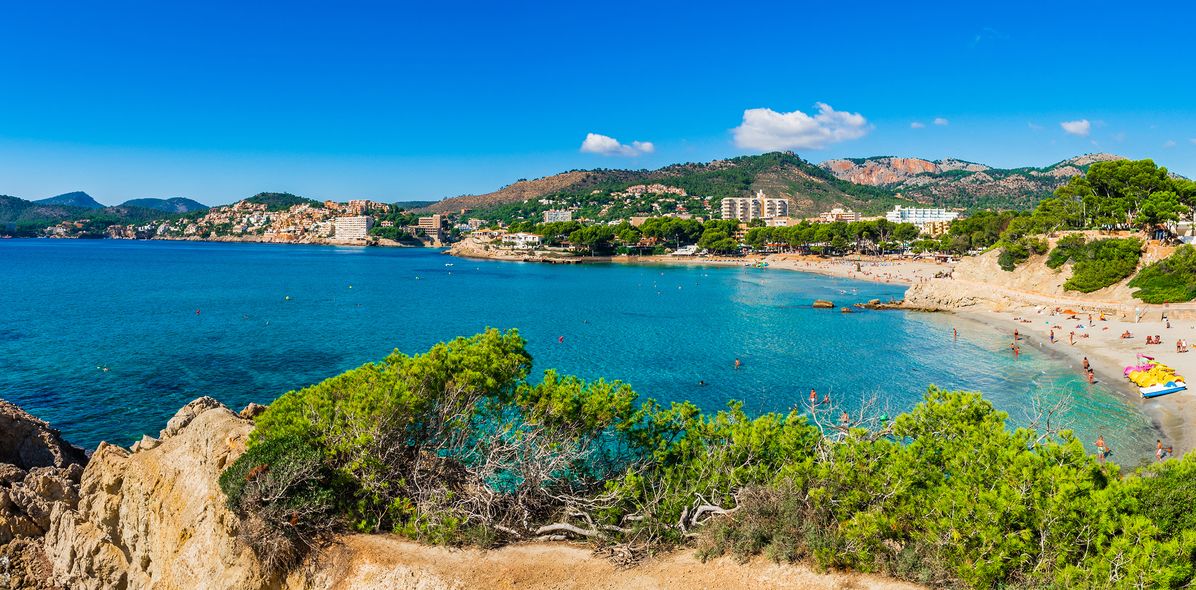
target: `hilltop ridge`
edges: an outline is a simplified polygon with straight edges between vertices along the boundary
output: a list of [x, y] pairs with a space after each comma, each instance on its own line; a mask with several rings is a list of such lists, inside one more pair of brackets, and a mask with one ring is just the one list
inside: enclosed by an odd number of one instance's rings
[[1095, 162], [1126, 159], [1120, 156], [1103, 152], [1073, 157], [1044, 167], [1024, 167], [1004, 169], [953, 158], [930, 160], [912, 157], [879, 156], [863, 158], [831, 159], [819, 165], [839, 179], [858, 184], [889, 189], [919, 203], [950, 207], [1028, 209], [1073, 177], [1081, 175]]

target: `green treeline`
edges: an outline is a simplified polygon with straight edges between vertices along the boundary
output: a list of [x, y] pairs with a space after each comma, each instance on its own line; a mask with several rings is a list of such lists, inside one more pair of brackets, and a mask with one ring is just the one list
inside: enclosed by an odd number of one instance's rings
[[1114, 464], [1099, 464], [1068, 431], [1040, 433], [1007, 427], [1006, 416], [977, 394], [930, 388], [921, 404], [894, 419], [828, 405], [797, 413], [747, 416], [737, 402], [714, 414], [687, 403], [645, 401], [620, 382], [586, 381], [548, 371], [541, 382], [530, 382], [531, 360], [518, 333], [490, 331], [440, 344], [417, 356], [396, 353], [313, 386], [283, 395], [258, 419], [248, 449], [220, 478], [229, 506], [240, 518], [240, 534], [270, 567], [293, 567], [309, 548], [337, 531], [392, 532], [425, 542], [489, 546], [529, 539], [573, 539], [640, 552], [687, 546], [704, 556], [763, 554], [780, 561], [808, 560], [820, 567], [874, 571], [939, 587], [1012, 588], [1179, 588], [1191, 584], [1196, 546], [1196, 459], [1171, 460], [1125, 477]]
[[[1032, 256], [1047, 254], [1046, 266], [1056, 269], [1071, 263], [1072, 275], [1064, 284], [1065, 289], [1087, 293], [1111, 286], [1134, 275], [1141, 260], [1143, 242], [1137, 238], [1109, 238], [1090, 240], [1079, 234], [1064, 235], [1051, 250], [1045, 236], [1058, 231], [1073, 230], [1135, 230], [1150, 232], [1170, 222], [1196, 219], [1196, 182], [1174, 176], [1149, 160], [1095, 162], [1085, 175], [1073, 178], [1050, 198], [1044, 200], [1029, 214], [1012, 215], [1000, 232], [998, 264], [1005, 270], [1011, 271]], [[1196, 266], [1191, 246], [1181, 246], [1174, 255], [1142, 270], [1128, 284], [1139, 289], [1134, 296], [1148, 303], [1183, 302], [1196, 298]]]
[[1057, 189], [1053, 197], [1042, 200], [1030, 215], [1020, 216], [1013, 220], [1002, 235], [1003, 239], [1011, 242], [1025, 236], [1064, 230], [1105, 229], [1150, 229], [1166, 222], [1192, 218], [1196, 199], [1196, 182], [1171, 176], [1166, 168], [1159, 167], [1150, 160], [1118, 160], [1094, 163], [1085, 175], [1072, 178], [1068, 184]]

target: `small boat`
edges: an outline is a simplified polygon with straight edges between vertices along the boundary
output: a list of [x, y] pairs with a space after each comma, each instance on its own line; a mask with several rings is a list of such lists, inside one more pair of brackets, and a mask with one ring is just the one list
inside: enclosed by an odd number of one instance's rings
[[445, 263], [444, 267], [453, 267], [454, 265], [454, 263]]
[[1154, 398], [1186, 390], [1186, 383], [1182, 381], [1168, 381], [1170, 382], [1153, 385], [1148, 387], [1141, 387], [1140, 391], [1143, 398]]

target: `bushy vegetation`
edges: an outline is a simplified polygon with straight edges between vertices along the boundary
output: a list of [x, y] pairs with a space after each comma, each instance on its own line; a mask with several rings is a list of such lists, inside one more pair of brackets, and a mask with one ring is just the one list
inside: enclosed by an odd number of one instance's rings
[[1045, 254], [1049, 246], [1045, 239], [1026, 236], [1005, 244], [998, 255], [998, 264], [1004, 271], [1012, 271], [1018, 265], [1028, 260], [1030, 256]]
[[967, 217], [955, 220], [951, 224], [947, 234], [941, 237], [935, 249], [961, 255], [974, 250], [983, 250], [995, 245], [999, 240], [1002, 233], [1015, 218], [1026, 214], [1008, 211], [980, 211]]
[[1072, 234], [1063, 237], [1058, 240], [1054, 249], [1052, 249], [1045, 264], [1050, 268], [1057, 269], [1069, 262], [1077, 260], [1082, 256], [1087, 244], [1086, 238], [1080, 234]]
[[977, 394], [929, 389], [922, 404], [892, 420], [830, 406], [751, 418], [735, 403], [711, 415], [688, 403], [643, 402], [625, 383], [582, 380], [548, 371], [538, 384], [528, 381], [532, 362], [518, 333], [491, 331], [436, 346], [421, 356], [395, 354], [310, 387], [283, 395], [258, 420], [248, 449], [220, 478], [230, 506], [240, 517], [243, 537], [268, 562], [283, 568], [297, 563], [310, 542], [336, 529], [393, 532], [426, 542], [489, 545], [524, 539], [580, 539], [634, 553], [694, 543], [705, 557], [728, 553], [810, 561], [821, 567], [876, 571], [940, 587], [1010, 588], [1183, 587], [1192, 582], [1196, 524], [1189, 507], [1196, 478], [1196, 456], [1166, 463], [1144, 475], [1122, 478], [1115, 464], [1099, 464], [1070, 433], [1008, 429], [1005, 416]]
[[319, 201], [287, 193], [262, 192], [244, 200], [247, 202], [266, 205], [268, 211], [284, 211], [295, 205], [306, 204], [316, 208], [323, 208], [323, 203]]
[[746, 243], [758, 250], [766, 249], [770, 244], [791, 250], [832, 254], [839, 254], [849, 251], [878, 253], [896, 248], [900, 244], [908, 243], [918, 237], [919, 229], [911, 224], [896, 224], [884, 219], [871, 221], [820, 223], [803, 222], [789, 227], [761, 227], [749, 229], [746, 235]]
[[[735, 220], [709, 220], [704, 222], [674, 217], [652, 217], [636, 227], [625, 222], [617, 225], [586, 225], [576, 221], [540, 223], [523, 222], [510, 225], [509, 231], [531, 232], [541, 236], [543, 244], [551, 246], [571, 245], [577, 251], [592, 254], [607, 254], [617, 250], [626, 253], [653, 253], [657, 244], [675, 248], [692, 245], [716, 254], [740, 254], [745, 245], [757, 251], [782, 250], [808, 253], [843, 254], [851, 251], [877, 253], [902, 248], [916, 238], [919, 230], [913, 224], [895, 224], [883, 219], [873, 221], [822, 223], [803, 222], [789, 227], [766, 227], [759, 223], [747, 230], [742, 243], [736, 237], [739, 231], [739, 222]], [[642, 247], [636, 246], [646, 237], [652, 243]]]
[[731, 553], [743, 557], [762, 553], [778, 560], [812, 560], [821, 566], [883, 572], [933, 586], [985, 588], [1183, 588], [1192, 582], [1196, 524], [1188, 507], [1196, 477], [1196, 455], [1164, 463], [1142, 474], [1121, 478], [1114, 467], [1098, 464], [1067, 431], [1055, 441], [1045, 441], [1029, 429], [1008, 430], [1004, 416], [976, 394], [949, 393], [931, 388], [923, 403], [896, 419], [883, 435], [854, 430], [838, 439], [810, 467], [779, 474], [771, 484], [744, 488], [737, 513], [706, 528], [699, 548], [703, 556]]
[[1125, 239], [1105, 239], [1092, 241], [1079, 247], [1069, 246], [1070, 252], [1066, 254], [1073, 265], [1073, 274], [1064, 284], [1065, 289], [1089, 293], [1112, 285], [1132, 275], [1136, 269], [1141, 256], [1142, 242], [1134, 237]]
[[1134, 293], [1135, 297], [1145, 302], [1154, 304], [1191, 301], [1196, 298], [1196, 248], [1190, 245], [1182, 245], [1170, 256], [1144, 267], [1127, 285], [1139, 289]]
[[1051, 197], [1040, 202], [1031, 215], [1015, 217], [1002, 235], [1003, 240], [1011, 242], [1028, 235], [1041, 234], [1062, 230], [1152, 228], [1169, 221], [1191, 216], [1196, 200], [1196, 182], [1171, 176], [1165, 168], [1158, 167], [1152, 160], [1119, 160], [1093, 163], [1085, 175], [1074, 177]]

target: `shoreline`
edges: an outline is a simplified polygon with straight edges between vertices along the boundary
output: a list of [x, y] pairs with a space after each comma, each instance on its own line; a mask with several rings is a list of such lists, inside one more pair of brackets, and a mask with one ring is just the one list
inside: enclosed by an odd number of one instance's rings
[[[976, 327], [1007, 335], [1011, 342], [1014, 328], [1021, 332], [1021, 341], [1083, 377], [1080, 368], [1083, 358], [1088, 357], [1097, 381], [1111, 390], [1111, 394], [1130, 404], [1148, 420], [1157, 437], [1175, 449], [1175, 457], [1196, 448], [1196, 433], [1188, 427], [1196, 422], [1196, 406], [1188, 404], [1183, 392], [1153, 399], [1142, 399], [1137, 387], [1123, 376], [1123, 367], [1133, 362], [1136, 351], [1159, 357], [1166, 354], [1168, 345], [1173, 345], [1179, 324], [1190, 324], [1176, 320], [1169, 331], [1162, 327], [1162, 322], [1134, 321], [1111, 313], [1105, 322], [1096, 321], [1094, 331], [1104, 333], [1130, 329], [1136, 336], [1127, 345], [1101, 337], [1076, 338], [1074, 344], [1067, 344], [1068, 334], [1077, 321], [1061, 316], [1038, 315], [1033, 301], [1039, 305], [1056, 300], [1047, 295], [1030, 294], [1027, 300], [990, 309], [979, 306], [903, 306], [903, 311], [950, 314]], [[737, 258], [711, 258], [660, 256], [621, 256], [585, 259], [584, 263], [644, 264], [743, 267], [762, 261], [770, 264], [766, 268], [910, 287], [916, 284], [951, 280], [936, 277], [952, 274], [955, 265], [928, 261], [869, 257], [838, 259], [786, 254]], [[1160, 359], [1184, 375], [1196, 375], [1196, 352], [1191, 357], [1183, 354]], [[1155, 349], [1138, 350], [1146, 334], [1168, 334], [1173, 339]], [[445, 252], [457, 257], [519, 262], [523, 260], [484, 255], [468, 256], [451, 252]], [[1058, 306], [1079, 308], [1078, 301], [1064, 298], [1056, 301]], [[1050, 344], [1048, 321], [1062, 328], [1055, 330], [1056, 343]], [[1115, 307], [1107, 302], [1086, 302], [1088, 306]], [[1196, 340], [1196, 326], [1184, 326], [1191, 329], [1191, 340]], [[1081, 440], [1087, 450], [1094, 444], [1091, 440]], [[1155, 312], [1154, 307], [1141, 304], [1142, 308]], [[1184, 366], [1190, 357], [1192, 366], [1189, 370]], [[1143, 441], [1143, 447], [1154, 446], [1148, 441]], [[1015, 318], [1030, 318], [1029, 324]], [[994, 291], [1006, 291], [994, 285]]]
[[[1097, 328], [1108, 327], [1110, 332], [1133, 331], [1136, 338], [1126, 341], [1097, 337], [1077, 338], [1074, 345], [1066, 344], [1068, 329], [1056, 330], [1057, 344], [1049, 344], [1049, 330], [1041, 320], [1053, 319], [1052, 325], [1066, 326], [1062, 317], [1037, 314], [1034, 305], [1051, 298], [1046, 294], [998, 305], [970, 305], [946, 302], [928, 306], [908, 305], [900, 309], [908, 311], [944, 312], [1011, 338], [1015, 328], [1033, 339], [1023, 341], [1077, 372], [1081, 357], [1088, 356], [1099, 379], [1124, 401], [1129, 402], [1148, 419], [1165, 443], [1175, 447], [1177, 455], [1196, 448], [1196, 433], [1187, 428], [1196, 422], [1196, 404], [1189, 403], [1185, 392], [1143, 401], [1136, 387], [1122, 376], [1121, 368], [1133, 361], [1136, 351], [1156, 356], [1185, 376], [1196, 375], [1196, 355], [1167, 353], [1176, 336], [1196, 340], [1196, 325], [1172, 315], [1173, 327], [1168, 330], [1158, 321], [1137, 322], [1111, 314], [1108, 322], [1097, 322]], [[586, 258], [583, 263], [697, 266], [746, 267], [762, 261], [775, 269], [885, 284], [933, 288], [951, 283], [967, 283], [972, 287], [984, 287], [966, 281], [933, 279], [936, 274], [953, 272], [954, 265], [927, 261], [870, 257], [839, 259], [782, 254], [763, 256], [706, 258], [662, 256], [623, 256]], [[300, 244], [296, 242], [271, 242], [247, 240], [164, 239], [170, 241], [230, 243]], [[1148, 347], [1142, 344], [1145, 334], [1168, 334], [1162, 346]], [[440, 250], [454, 257], [519, 262], [523, 260], [482, 255], [472, 256]], [[1113, 307], [1107, 303], [1092, 301], [1087, 306]], [[1029, 324], [1017, 321], [1013, 317], [1034, 318]], [[299, 245], [344, 246], [340, 244], [303, 243]], [[994, 293], [1003, 289], [993, 286]], [[1086, 447], [1092, 442], [1083, 440]]]

